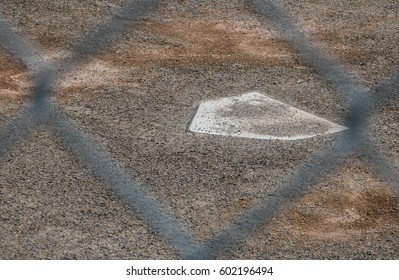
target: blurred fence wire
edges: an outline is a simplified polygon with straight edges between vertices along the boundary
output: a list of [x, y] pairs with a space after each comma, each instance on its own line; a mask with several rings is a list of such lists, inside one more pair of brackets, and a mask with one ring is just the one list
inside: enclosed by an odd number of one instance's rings
[[397, 198], [399, 177], [397, 167], [389, 160], [388, 153], [383, 151], [369, 140], [370, 136], [365, 125], [366, 118], [379, 108], [397, 96], [399, 84], [399, 72], [381, 84], [371, 89], [367, 88], [360, 83], [358, 78], [337, 60], [324, 53], [312, 39], [301, 30], [295, 22], [277, 1], [259, 0], [245, 0], [246, 5], [276, 29], [307, 61], [318, 73], [336, 89], [348, 103], [351, 111], [345, 123], [350, 129], [341, 133], [339, 140], [316, 153], [310, 160], [298, 167], [295, 173], [289, 178], [285, 178], [272, 192], [261, 198], [253, 208], [244, 213], [227, 228], [207, 240], [197, 241], [194, 234], [160, 203], [151, 196], [119, 167], [116, 163], [90, 141], [81, 129], [75, 125], [49, 97], [52, 93], [54, 83], [67, 73], [73, 71], [90, 56], [95, 54], [111, 44], [121, 34], [127, 32], [144, 16], [150, 13], [163, 1], [157, 0], [125, 1], [112, 17], [106, 19], [89, 34], [66, 48], [71, 55], [49, 64], [37, 49], [24, 38], [15, 32], [13, 26], [0, 15], [0, 44], [16, 58], [24, 63], [33, 73], [35, 85], [33, 93], [34, 99], [31, 106], [0, 130], [0, 157], [4, 157], [18, 142], [40, 125], [44, 125], [53, 131], [78, 159], [131, 209], [172, 245], [181, 259], [213, 259], [243, 242], [260, 227], [272, 219], [286, 202], [306, 192], [318, 179], [344, 160], [349, 154], [363, 154], [382, 178], [392, 186]]

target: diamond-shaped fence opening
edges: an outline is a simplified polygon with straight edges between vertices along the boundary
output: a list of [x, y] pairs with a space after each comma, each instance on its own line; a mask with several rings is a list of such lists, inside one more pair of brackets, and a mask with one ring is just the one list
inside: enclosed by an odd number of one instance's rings
[[12, 149], [19, 140], [25, 137], [39, 125], [44, 125], [51, 129], [81, 162], [94, 174], [99, 178], [133, 211], [151, 226], [156, 232], [167, 240], [178, 252], [180, 257], [186, 259], [213, 259], [242, 242], [258, 228], [270, 221], [287, 201], [299, 196], [309, 189], [318, 179], [344, 160], [350, 153], [364, 154], [378, 174], [390, 184], [396, 194], [398, 193], [399, 172], [383, 153], [368, 141], [369, 136], [364, 123], [368, 116], [382, 104], [396, 97], [399, 84], [399, 73], [373, 89], [369, 89], [362, 85], [355, 76], [336, 60], [324, 54], [310, 38], [304, 35], [294, 22], [282, 8], [273, 1], [261, 0], [246, 1], [250, 9], [262, 16], [299, 52], [304, 56], [308, 63], [344, 97], [351, 109], [345, 125], [350, 129], [341, 133], [341, 137], [335, 144], [321, 150], [305, 163], [298, 167], [295, 173], [266, 196], [260, 199], [256, 205], [244, 213], [227, 228], [209, 239], [199, 243], [186, 227], [155, 199], [144, 190], [111, 159], [97, 147], [93, 146], [85, 135], [62, 111], [49, 97], [52, 93], [52, 85], [64, 74], [71, 71], [84, 62], [87, 57], [97, 53], [112, 42], [120, 34], [131, 28], [132, 22], [136, 22], [162, 1], [156, 0], [141, 0], [137, 1], [126, 1], [122, 7], [112, 18], [104, 20], [93, 32], [80, 41], [69, 47], [71, 55], [51, 64], [47, 64], [39, 51], [34, 49], [25, 39], [13, 31], [12, 25], [0, 16], [0, 42], [6, 49], [33, 71], [35, 84], [33, 104], [0, 131], [0, 156], [4, 157], [6, 153]]

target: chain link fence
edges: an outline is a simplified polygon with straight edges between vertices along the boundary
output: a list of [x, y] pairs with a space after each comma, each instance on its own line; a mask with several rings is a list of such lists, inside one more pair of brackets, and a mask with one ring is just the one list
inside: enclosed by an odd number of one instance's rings
[[389, 183], [397, 198], [399, 177], [397, 169], [388, 156], [388, 152], [381, 151], [375, 143], [376, 139], [369, 141], [371, 137], [365, 124], [368, 117], [380, 107], [397, 96], [399, 84], [399, 72], [382, 83], [370, 89], [362, 85], [353, 73], [349, 71], [338, 61], [326, 55], [309, 37], [305, 35], [283, 7], [273, 1], [261, 0], [245, 1], [249, 9], [261, 16], [291, 44], [323, 78], [329, 82], [346, 101], [351, 109], [345, 125], [351, 129], [341, 133], [336, 143], [319, 151], [309, 160], [300, 166], [290, 178], [286, 178], [273, 192], [260, 199], [256, 205], [231, 223], [229, 227], [207, 240], [198, 242], [180, 221], [142, 188], [134, 179], [130, 177], [111, 159], [90, 141], [83, 131], [70, 120], [50, 97], [54, 93], [53, 85], [65, 75], [84, 63], [88, 57], [94, 55], [111, 44], [122, 33], [126, 32], [143, 17], [155, 9], [163, 1], [155, 0], [126, 1], [112, 17], [104, 21], [91, 33], [67, 48], [71, 55], [49, 64], [40, 53], [24, 38], [13, 31], [13, 26], [0, 15], [0, 42], [15, 58], [21, 60], [34, 74], [34, 98], [31, 106], [0, 130], [0, 157], [4, 157], [15, 146], [18, 141], [25, 137], [41, 124], [48, 127], [93, 174], [99, 178], [132, 210], [172, 245], [181, 259], [213, 259], [236, 246], [243, 241], [257, 229], [272, 219], [286, 202], [306, 192], [319, 178], [344, 161], [348, 155], [359, 154], [364, 156], [384, 180]]

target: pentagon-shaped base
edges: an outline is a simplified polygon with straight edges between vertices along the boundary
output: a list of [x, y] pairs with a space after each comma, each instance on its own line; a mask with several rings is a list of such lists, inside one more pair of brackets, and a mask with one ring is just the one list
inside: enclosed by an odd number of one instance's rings
[[188, 129], [192, 132], [237, 137], [274, 140], [295, 140], [308, 138], [343, 131], [347, 128], [286, 104], [273, 99], [257, 92], [251, 92], [239, 96], [207, 101], [201, 103]]

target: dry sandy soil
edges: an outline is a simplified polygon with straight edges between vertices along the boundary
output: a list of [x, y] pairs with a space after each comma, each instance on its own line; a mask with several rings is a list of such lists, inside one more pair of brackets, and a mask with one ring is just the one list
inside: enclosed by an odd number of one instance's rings
[[[149, 192], [191, 229], [199, 240], [211, 237], [225, 227], [325, 145], [332, 144], [337, 135], [288, 142], [242, 139], [188, 133], [186, 129], [201, 100], [236, 95], [255, 90], [342, 125], [349, 109], [340, 96], [269, 24], [240, 1], [218, 1], [170, 0], [163, 3], [105, 50], [88, 60], [59, 83], [55, 97], [70, 118]], [[0, 259], [178, 259], [173, 247], [124, 205], [68, 151], [48, 129], [41, 127], [18, 143], [0, 162]], [[361, 156], [349, 156], [345, 162], [320, 179], [305, 195], [289, 202], [275, 218], [260, 228], [235, 248], [219, 257], [227, 259], [399, 259], [399, 202], [393, 191]], [[327, 54], [337, 57], [349, 69], [358, 75], [364, 85], [372, 87], [395, 73], [399, 66], [399, 3], [395, 0], [367, 1], [287, 1], [281, 1], [306, 34], [313, 37]], [[67, 54], [67, 46], [87, 32], [121, 4], [119, 0], [52, 1], [2, 0], [0, 4], [1, 13], [16, 26], [15, 30], [33, 42], [49, 60]], [[31, 74], [4, 50], [0, 48], [0, 127], [10, 122], [30, 102]], [[399, 157], [399, 104], [397, 99], [383, 106], [369, 120], [370, 129], [397, 164]]]

